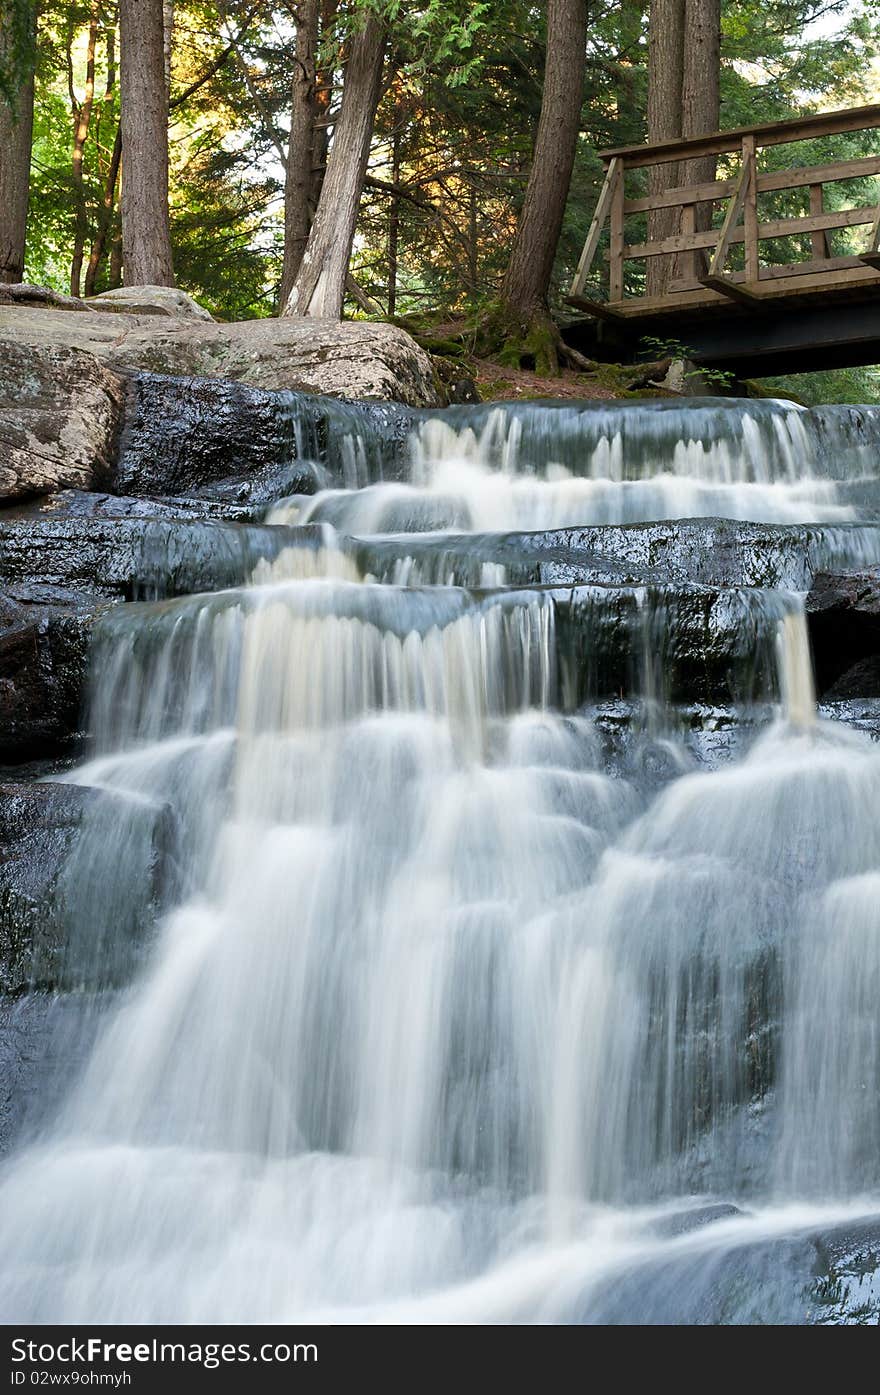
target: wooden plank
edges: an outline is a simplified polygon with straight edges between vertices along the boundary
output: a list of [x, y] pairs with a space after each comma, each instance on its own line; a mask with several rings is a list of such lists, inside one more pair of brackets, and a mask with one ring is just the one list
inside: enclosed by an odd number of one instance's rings
[[853, 178], [874, 176], [880, 172], [880, 155], [860, 157], [821, 166], [803, 167], [780, 171], [761, 172], [758, 176], [758, 193], [767, 192], [842, 181]]
[[[814, 259], [791, 263], [760, 267], [759, 277], [760, 281], [784, 279], [800, 275], [813, 275], [818, 272], [849, 270], [857, 271], [863, 268], [865, 261], [864, 257], [856, 255], [846, 257]], [[743, 283], [747, 280], [746, 273], [740, 270], [724, 272], [726, 282]]]
[[874, 206], [864, 206], [857, 208], [840, 210], [819, 215], [775, 220], [760, 224], [759, 237], [763, 240], [779, 237], [798, 235], [828, 229], [850, 227], [872, 222], [877, 211]]
[[611, 193], [610, 218], [609, 278], [609, 302], [616, 303], [622, 301], [624, 290], [624, 237], [625, 233], [624, 220], [624, 188], [623, 169], [621, 165]]
[[600, 158], [606, 163], [615, 158], [621, 159], [627, 168], [632, 168], [734, 152], [741, 148], [743, 137], [754, 136], [757, 146], [765, 147], [849, 132], [880, 128], [880, 103], [856, 108], [850, 108], [777, 122], [742, 127], [723, 133], [714, 133], [688, 139], [677, 139], [650, 145], [627, 146], [601, 151]]
[[782, 278], [761, 284], [761, 294], [771, 300], [799, 296], [827, 296], [830, 304], [834, 299], [834, 292], [849, 289], [868, 290], [872, 287], [880, 288], [880, 277], [865, 267], [861, 273], [857, 270], [817, 273], [811, 276], [797, 276]]
[[[871, 223], [874, 219], [876, 211], [873, 206], [797, 218], [781, 219], [758, 224], [758, 241], [807, 234], [817, 230], [848, 227]], [[690, 239], [674, 236], [652, 243], [627, 245], [624, 249], [624, 259], [638, 259], [650, 256], [681, 253], [699, 247], [713, 247], [719, 240], [722, 229], [695, 233]], [[730, 237], [730, 244], [745, 242], [745, 231], [741, 227], [733, 230]]]
[[564, 298], [566, 303], [584, 311], [593, 317], [610, 321], [618, 321], [623, 317], [619, 308], [610, 307], [607, 302], [598, 302], [579, 295], [570, 294]]
[[[856, 158], [820, 166], [803, 167], [780, 171], [759, 172], [757, 184], [759, 194], [851, 179], [872, 177], [880, 173], [880, 155]], [[629, 215], [650, 211], [657, 208], [682, 206], [689, 203], [701, 203], [726, 199], [734, 193], [738, 180], [733, 178], [664, 190], [652, 195], [626, 200], [625, 213]]]
[[743, 214], [746, 281], [757, 281], [759, 276], [759, 231], [757, 207], [757, 183], [756, 144], [754, 135], [744, 136], [742, 144], [742, 154], [743, 170], [746, 181], [746, 190]]
[[732, 178], [700, 184], [669, 189], [648, 196], [625, 200], [625, 211], [627, 215], [650, 211], [666, 207], [677, 207], [692, 203], [701, 203], [721, 200], [732, 195], [737, 185], [737, 178]]
[[[777, 279], [747, 286], [753, 300], [771, 310], [775, 304], [782, 310], [786, 302], [802, 300], [815, 305], [834, 305], [848, 291], [862, 299], [875, 296], [880, 304], [880, 270], [873, 270], [865, 266], [859, 271], [850, 270]], [[571, 303], [603, 318], [626, 321], [680, 316], [723, 306], [735, 308], [729, 290], [733, 275], [742, 278], [743, 273], [732, 273], [730, 277], [724, 277], [725, 287], [721, 292], [707, 285], [701, 291], [689, 291], [657, 297], [635, 297], [613, 307], [602, 304], [592, 308], [592, 303], [569, 298]], [[748, 309], [752, 310], [756, 307], [751, 302]]]
[[857, 270], [862, 264], [862, 257], [855, 255], [838, 257], [824, 257], [785, 264], [760, 267], [760, 279], [786, 278], [790, 276], [807, 275], [823, 271], [833, 271], [849, 269]]
[[724, 275], [710, 273], [702, 278], [702, 283], [705, 287], [719, 292], [728, 298], [744, 305], [751, 310], [767, 308], [762, 302], [762, 298], [753, 286], [741, 280], [735, 281]]
[[610, 210], [613, 192], [618, 180], [622, 180], [622, 167], [619, 161], [612, 161], [602, 187], [588, 234], [571, 287], [571, 296], [578, 296], [584, 287], [595, 257], [602, 231]]
[[[702, 287], [695, 290], [661, 297], [633, 297], [613, 306], [601, 303], [602, 317], [611, 320], [626, 320], [658, 314], [688, 312], [729, 303], [723, 295]], [[579, 298], [568, 297], [568, 301], [580, 308], [587, 308], [588, 303]]]

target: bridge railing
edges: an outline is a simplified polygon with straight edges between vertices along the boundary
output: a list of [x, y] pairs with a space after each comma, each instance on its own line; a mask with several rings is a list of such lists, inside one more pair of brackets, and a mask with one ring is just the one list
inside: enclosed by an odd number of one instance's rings
[[[760, 170], [759, 152], [767, 148], [880, 128], [880, 104], [646, 146], [627, 147], [602, 153], [606, 176], [568, 298], [597, 314], [635, 314], [709, 303], [721, 296], [755, 307], [762, 300], [851, 286], [864, 281], [880, 283], [880, 203], [832, 209], [826, 207], [826, 187], [880, 175], [880, 152], [826, 163]], [[627, 175], [674, 162], [679, 174], [708, 156], [735, 168], [727, 176], [627, 197]], [[792, 216], [761, 217], [760, 196], [808, 188], [809, 212]], [[663, 258], [663, 292], [628, 294], [628, 263]], [[607, 262], [607, 302], [583, 299], [607, 225], [609, 230]], [[829, 231], [869, 225], [867, 244], [858, 253], [835, 255]], [[793, 261], [776, 261], [780, 239], [802, 238], [812, 254]], [[648, 240], [628, 243], [625, 234], [635, 215], [648, 215]], [[661, 210], [666, 210], [662, 235], [651, 236], [651, 222]], [[741, 265], [731, 266], [731, 249], [742, 247]]]

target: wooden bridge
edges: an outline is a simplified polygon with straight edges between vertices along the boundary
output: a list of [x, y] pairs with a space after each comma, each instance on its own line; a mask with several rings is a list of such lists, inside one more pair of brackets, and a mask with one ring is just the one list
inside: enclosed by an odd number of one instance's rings
[[[614, 349], [633, 349], [644, 338], [684, 343], [696, 361], [756, 375], [880, 362], [880, 203], [875, 176], [880, 175], [880, 137], [861, 142], [877, 151], [818, 165], [805, 143], [880, 128], [880, 104], [692, 138], [602, 152], [607, 174], [567, 302], [591, 317], [568, 327], [564, 337], [587, 348], [594, 339]], [[692, 160], [716, 160], [716, 179], [700, 183], [678, 183]], [[660, 164], [675, 164], [672, 186], [651, 193], [649, 171]], [[648, 293], [647, 263], [661, 257], [663, 293]], [[666, 211], [660, 236], [655, 229]]]

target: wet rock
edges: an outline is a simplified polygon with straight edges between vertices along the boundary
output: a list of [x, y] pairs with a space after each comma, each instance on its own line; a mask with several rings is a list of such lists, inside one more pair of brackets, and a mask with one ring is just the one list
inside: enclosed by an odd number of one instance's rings
[[[124, 402], [124, 386], [120, 377], [79, 348], [50, 343], [35, 345], [0, 338], [0, 503], [25, 498], [68, 487], [87, 489], [105, 484], [114, 465]], [[84, 317], [57, 312], [72, 323], [79, 324]]]
[[320, 466], [307, 461], [290, 464], [268, 464], [249, 473], [229, 476], [194, 489], [188, 499], [195, 506], [201, 502], [222, 517], [243, 519], [257, 517], [274, 503], [294, 495], [313, 495], [326, 481], [326, 475]]
[[114, 367], [182, 376], [229, 378], [263, 390], [297, 390], [359, 400], [397, 401], [414, 407], [437, 405], [437, 392], [430, 358], [404, 330], [388, 324], [288, 318], [256, 320], [230, 324], [208, 323], [174, 315], [92, 312], [74, 315], [64, 310], [0, 305], [0, 339], [14, 339], [25, 350], [76, 347]]
[[717, 1207], [719, 1220], [670, 1244], [668, 1253], [638, 1259], [609, 1272], [575, 1302], [568, 1320], [596, 1324], [631, 1324], [635, 1313], [644, 1325], [718, 1325], [722, 1324], [777, 1325], [876, 1325], [880, 1317], [880, 1228], [875, 1218], [818, 1232], [805, 1232], [753, 1238], [746, 1221], [740, 1231], [733, 1207]]
[[822, 698], [827, 702], [836, 702], [871, 695], [880, 695], [880, 653], [870, 655], [856, 663], [825, 690]]
[[[9, 783], [0, 787], [0, 993], [14, 995], [29, 989], [86, 986], [124, 981], [131, 968], [136, 945], [173, 886], [173, 826], [166, 809], [110, 792], [69, 783]], [[132, 858], [131, 895], [119, 896], [110, 861], [120, 853], [120, 836]], [[91, 824], [91, 840], [81, 838], [86, 820]]]
[[[292, 543], [309, 548], [320, 544], [321, 530], [316, 526], [296, 530], [174, 515], [161, 509], [142, 512], [144, 501], [136, 501], [138, 509], [120, 518], [101, 510], [59, 515], [46, 511], [36, 516], [0, 517], [0, 580], [17, 595], [25, 587], [24, 599], [33, 601], [48, 588], [52, 597], [57, 591], [65, 601], [75, 605], [79, 595], [87, 612], [97, 597], [120, 599], [152, 599], [219, 589], [247, 581], [260, 559], [271, 560]], [[42, 590], [36, 594], [33, 576], [39, 576]]]
[[458, 566], [491, 561], [505, 566], [513, 584], [578, 584], [599, 582], [676, 584], [689, 583], [718, 588], [776, 588], [808, 590], [815, 572], [852, 556], [880, 559], [880, 528], [876, 525], [784, 525], [752, 524], [720, 519], [695, 519], [623, 525], [608, 525], [483, 535], [447, 533], [442, 539], [417, 534], [362, 543], [361, 554], [378, 562], [409, 556], [420, 562], [440, 554]]
[[473, 379], [466, 377], [464, 378], [456, 378], [447, 385], [447, 397], [450, 404], [478, 404], [481, 400], [477, 387]]
[[19, 993], [34, 983], [37, 961], [57, 953], [60, 928], [55, 893], [60, 870], [72, 847], [86, 806], [94, 793], [70, 784], [7, 784], [0, 786], [0, 993]]
[[817, 1254], [816, 1275], [809, 1287], [810, 1321], [817, 1325], [878, 1325], [880, 1321], [880, 1222], [876, 1217], [842, 1226], [814, 1238]]
[[230, 504], [204, 497], [202, 491], [183, 496], [171, 496], [162, 498], [114, 495], [98, 491], [71, 490], [61, 491], [5, 509], [0, 514], [0, 532], [9, 524], [48, 522], [72, 519], [166, 519], [205, 520], [243, 517], [249, 519], [253, 511], [246, 505]]
[[806, 603], [818, 690], [828, 700], [880, 695], [880, 567], [837, 573], [821, 572], [816, 575]]
[[92, 625], [108, 604], [103, 599], [40, 582], [8, 586], [0, 597], [0, 761], [13, 762], [39, 757], [67, 748], [80, 735], [82, 703], [88, 664], [88, 651]]
[[658, 703], [743, 703], [773, 696], [776, 680], [775, 647], [776, 623], [781, 612], [759, 594], [750, 591], [691, 586], [671, 587], [578, 586], [568, 590], [553, 590], [563, 705], [575, 707], [605, 697], [641, 694]]
[[17, 997], [0, 996], [0, 1153], [7, 1154], [23, 1130], [37, 1128], [54, 1114], [65, 1095], [92, 1042], [98, 1017], [83, 1013], [81, 995], [57, 995], [53, 993], [30, 993]]
[[823, 700], [818, 707], [820, 717], [826, 720], [838, 721], [854, 729], [862, 732], [873, 741], [880, 741], [880, 698], [867, 698], [844, 699], [832, 701]]
[[[181, 378], [142, 373], [132, 377], [119, 461], [111, 479], [113, 491], [127, 495], [179, 495], [225, 480], [233, 490], [246, 490], [250, 476], [288, 470], [295, 485], [297, 472], [290, 467], [297, 453], [295, 417], [284, 394], [260, 391], [242, 384], [203, 378]], [[300, 472], [306, 489], [287, 488], [287, 492], [304, 492], [315, 487], [314, 469], [308, 466]]]

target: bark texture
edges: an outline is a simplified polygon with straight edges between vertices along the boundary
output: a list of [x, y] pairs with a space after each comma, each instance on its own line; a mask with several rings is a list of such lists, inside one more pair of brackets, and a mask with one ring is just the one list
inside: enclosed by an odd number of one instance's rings
[[[121, 140], [121, 126], [117, 126], [111, 155], [104, 179], [101, 207], [98, 211], [97, 229], [91, 248], [85, 275], [85, 296], [94, 295], [99, 268], [105, 255], [114, 217], [117, 186], [121, 162], [122, 147]], [[117, 71], [115, 23], [109, 23], [106, 32], [106, 49], [107, 75], [103, 101], [105, 108], [110, 108], [116, 83]], [[100, 139], [100, 123], [98, 137]]]
[[[687, 0], [684, 29], [684, 53], [682, 83], [682, 135], [687, 138], [718, 130], [720, 117], [720, 0]], [[683, 162], [682, 174], [684, 183], [708, 182], [715, 179], [716, 162], [713, 155], [702, 159]], [[711, 206], [705, 203], [697, 214], [703, 217], [702, 226], [708, 226]]]
[[85, 146], [89, 135], [95, 92], [95, 61], [100, 8], [99, 0], [92, 0], [87, 44], [85, 90], [82, 103], [76, 103], [72, 80], [71, 85], [72, 112], [74, 127], [74, 137], [72, 157], [72, 174], [76, 202], [75, 213], [75, 231], [70, 280], [70, 295], [80, 296], [83, 260], [88, 227], [86, 196], [83, 174]]
[[163, 0], [120, 0], [120, 63], [123, 161], [122, 166], [122, 224], [124, 279], [127, 285], [174, 285], [168, 209], [168, 95], [165, 78]]
[[315, 161], [314, 145], [316, 110], [316, 67], [320, 0], [303, 0], [298, 13], [291, 101], [291, 118], [285, 186], [285, 210], [284, 255], [280, 295], [280, 304], [285, 305], [296, 281], [308, 239], [311, 222], [311, 207], [313, 172]]
[[[681, 137], [688, 138], [719, 129], [720, 116], [720, 0], [652, 0], [649, 39], [648, 143]], [[654, 194], [677, 186], [714, 180], [716, 165], [713, 157], [651, 167], [649, 189]], [[701, 270], [690, 253], [687, 258], [655, 257], [648, 260], [647, 291], [654, 296], [664, 294], [673, 275], [692, 276]], [[681, 208], [655, 210], [649, 215], [648, 240], [657, 240], [680, 232]], [[711, 225], [711, 204], [697, 205], [693, 230], [703, 230]]]
[[19, 89], [13, 106], [0, 97], [0, 283], [15, 284], [24, 280], [25, 243], [29, 195], [29, 179], [33, 125], [34, 91], [33, 71], [29, 71]]
[[547, 43], [542, 103], [531, 171], [502, 290], [502, 300], [511, 317], [525, 329], [536, 314], [546, 307], [551, 276], [570, 184], [579, 132], [585, 68], [587, 14], [585, 0], [549, 0], [547, 11]]
[[341, 319], [349, 261], [380, 91], [386, 35], [383, 23], [372, 15], [352, 42], [345, 76], [341, 112], [335, 131], [321, 194], [297, 277], [282, 313], [286, 315]]
[[[649, 144], [680, 137], [682, 133], [682, 96], [686, 0], [652, 0], [649, 24], [649, 52], [647, 118]], [[662, 295], [672, 275], [673, 258], [664, 256], [648, 258], [646, 275], [648, 295]], [[677, 231], [680, 214], [678, 209], [657, 209], [648, 216], [648, 240], [659, 240]], [[649, 174], [649, 190], [651, 194], [661, 193], [679, 184], [678, 164], [674, 162], [651, 167]]]

